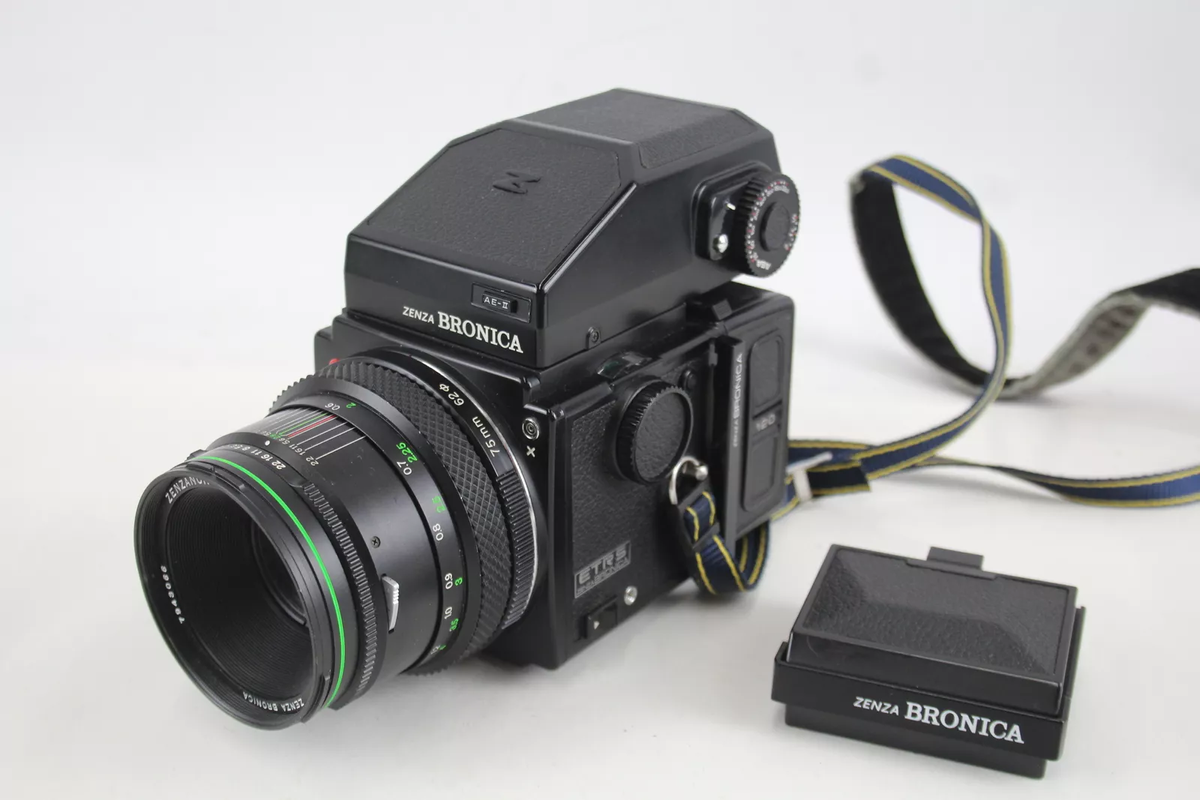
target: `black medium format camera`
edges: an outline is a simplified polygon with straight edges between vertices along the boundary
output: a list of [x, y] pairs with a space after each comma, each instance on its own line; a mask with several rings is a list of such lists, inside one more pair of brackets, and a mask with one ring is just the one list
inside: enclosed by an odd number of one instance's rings
[[784, 499], [793, 311], [789, 298], [731, 280], [739, 275], [766, 276], [778, 269], [793, 248], [800, 218], [796, 187], [779, 169], [772, 133], [736, 111], [627, 91], [612, 91], [500, 123], [452, 142], [349, 235], [346, 259], [346, 310], [316, 336], [317, 372], [284, 391], [266, 417], [212, 443], [150, 483], [136, 512], [136, 555], [146, 597], [163, 637], [194, 682], [226, 712], [252, 725], [278, 729], [359, 697], [383, 676], [437, 671], [484, 649], [505, 660], [554, 668], [689, 576], [668, 516], [669, 485], [683, 466], [712, 479], [723, 537], [730, 544], [766, 521]]

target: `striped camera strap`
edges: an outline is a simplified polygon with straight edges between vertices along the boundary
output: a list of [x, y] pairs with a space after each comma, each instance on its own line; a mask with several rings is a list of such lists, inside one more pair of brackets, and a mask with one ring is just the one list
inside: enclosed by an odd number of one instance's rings
[[[1019, 377], [1008, 376], [1011, 345], [1011, 298], [1006, 251], [1001, 239], [970, 192], [946, 174], [929, 165], [907, 156], [894, 156], [867, 167], [852, 181], [852, 210], [859, 251], [877, 295], [902, 335], [932, 362], [978, 391], [972, 403], [957, 417], [932, 429], [884, 444], [819, 440], [790, 441], [786, 504], [774, 515], [776, 520], [811, 498], [868, 491], [873, 481], [907, 469], [947, 466], [980, 468], [1004, 473], [1079, 503], [1104, 506], [1145, 507], [1177, 505], [1200, 500], [1200, 465], [1143, 476], [1112, 478], [1063, 478], [1002, 465], [974, 462], [942, 455], [941, 451], [966, 431], [996, 399], [1024, 399], [1090, 371], [1126, 338], [1147, 310], [1157, 306], [1200, 316], [1200, 268], [1194, 268], [1113, 293], [1092, 308], [1066, 340], [1035, 373]], [[898, 186], [937, 203], [980, 226], [982, 249], [982, 285], [995, 345], [995, 360], [990, 370], [981, 369], [963, 357], [940, 324], [920, 280], [902, 226], [894, 188]], [[683, 535], [693, 543], [689, 569], [698, 586], [712, 594], [746, 591], [758, 583], [768, 554], [769, 525], [764, 525], [728, 546], [720, 534], [713, 495], [703, 488], [679, 508]]]

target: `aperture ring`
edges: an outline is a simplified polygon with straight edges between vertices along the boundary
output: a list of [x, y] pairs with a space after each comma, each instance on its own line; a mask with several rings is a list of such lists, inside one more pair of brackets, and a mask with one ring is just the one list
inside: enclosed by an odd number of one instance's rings
[[[356, 670], [331, 706], [341, 708], [368, 690], [378, 676], [386, 654], [386, 627], [381, 633], [378, 608], [383, 608], [386, 621], [386, 598], [377, 577], [370, 575], [360, 553], [369, 555], [368, 544], [334, 487], [324, 458], [336, 454], [343, 459], [355, 451], [340, 447], [343, 440], [349, 448], [365, 437], [362, 447], [380, 449], [371, 436], [377, 429], [364, 430], [361, 414], [349, 419], [340, 409], [344, 401], [342, 396], [332, 393], [316, 393], [279, 404], [263, 419], [244, 429], [219, 438], [213, 445], [214, 449], [233, 447], [243, 450], [248, 447], [264, 452], [259, 446], [267, 440], [271, 456], [286, 463], [297, 475], [289, 482], [322, 524], [328, 540], [338, 548], [340, 559], [356, 599], [355, 611], [359, 624], [359, 646]], [[324, 425], [335, 431], [340, 423], [344, 433], [329, 436]], [[311, 438], [328, 445], [307, 446], [303, 443]]]
[[[299, 406], [324, 406], [331, 397], [339, 406], [326, 412], [345, 420], [361, 432], [392, 466], [411, 498], [424, 524], [437, 566], [437, 579], [441, 599], [433, 637], [414, 664], [406, 664], [405, 669], [422, 666], [440, 654], [461, 651], [457, 641], [469, 639], [459, 634], [473, 628], [478, 617], [478, 603], [472, 599], [472, 590], [467, 578], [474, 555], [460, 533], [470, 528], [466, 512], [455, 496], [449, 476], [433, 474], [439, 468], [430, 455], [434, 451], [413, 423], [384, 398], [357, 384], [341, 379], [316, 375], [304, 380], [289, 389], [277, 400], [272, 413]], [[408, 454], [399, 450], [400, 445], [412, 445]]]

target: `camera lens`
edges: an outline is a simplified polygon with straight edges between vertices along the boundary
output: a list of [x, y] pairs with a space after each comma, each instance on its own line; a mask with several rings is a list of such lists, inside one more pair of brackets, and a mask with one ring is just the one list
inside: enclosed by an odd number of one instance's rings
[[526, 479], [508, 447], [508, 438], [462, 378], [434, 360], [389, 350], [334, 363], [286, 390], [265, 418], [221, 438], [153, 481], [144, 493], [135, 524], [135, 550], [147, 600], [162, 635], [189, 676], [218, 706], [242, 721], [264, 728], [282, 727], [308, 719], [323, 706], [340, 707], [366, 692], [380, 675], [436, 671], [479, 650], [520, 617], [529, 601], [538, 571], [534, 507]]
[[215, 664], [256, 695], [291, 696], [300, 692], [310, 669], [310, 643], [297, 590], [280, 557], [257, 524], [233, 499], [215, 487], [201, 486], [180, 496], [168, 514], [165, 529], [167, 568], [177, 596], [189, 596], [188, 616], [194, 638]]

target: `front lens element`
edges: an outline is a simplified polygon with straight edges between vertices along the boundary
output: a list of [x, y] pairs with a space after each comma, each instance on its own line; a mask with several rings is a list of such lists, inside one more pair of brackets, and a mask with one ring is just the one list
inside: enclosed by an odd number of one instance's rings
[[165, 534], [168, 573], [172, 576], [177, 597], [187, 597], [187, 620], [192, 636], [220, 671], [258, 697], [293, 697], [301, 693], [312, 676], [311, 644], [297, 590], [280, 556], [261, 529], [233, 499], [215, 487], [201, 486], [180, 496], [167, 515]]
[[240, 720], [265, 728], [283, 727], [305, 718], [320, 705], [335, 702], [356, 662], [358, 634], [351, 593], [336, 553], [328, 545], [320, 524], [276, 468], [241, 451], [216, 449], [164, 474], [148, 487], [138, 511], [135, 544], [144, 592], [160, 631], [186, 672], [215, 703]]

